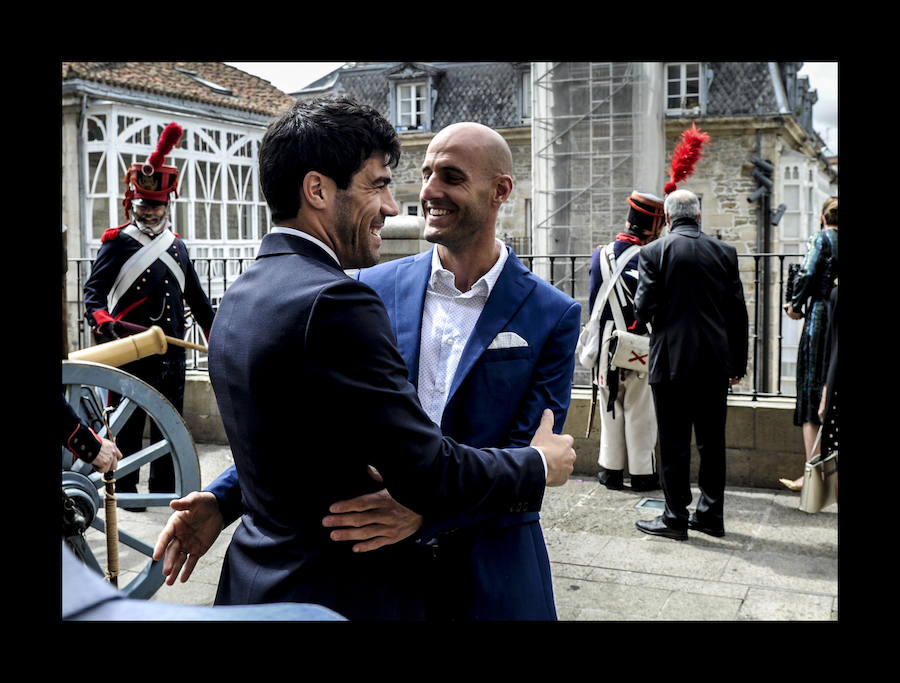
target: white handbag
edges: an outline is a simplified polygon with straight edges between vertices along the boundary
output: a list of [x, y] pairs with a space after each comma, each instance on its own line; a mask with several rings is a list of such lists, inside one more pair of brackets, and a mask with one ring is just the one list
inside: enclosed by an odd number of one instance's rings
[[[576, 348], [576, 359], [583, 368], [592, 369], [597, 363], [601, 342], [601, 332], [599, 320], [612, 289], [622, 272], [634, 254], [640, 250], [640, 246], [634, 245], [626, 250], [620, 257], [620, 262], [611, 278], [609, 274], [609, 268], [607, 259], [601, 259], [605, 281], [597, 295], [590, 318], [581, 331]], [[613, 242], [605, 248], [611, 251]]]
[[[802, 488], [799, 509], [808, 513], [813, 514], [837, 502], [837, 485], [838, 451], [827, 454], [824, 458], [822, 453], [816, 454], [806, 463], [804, 473], [804, 483]], [[820, 443], [822, 428], [820, 427], [813, 449]]]

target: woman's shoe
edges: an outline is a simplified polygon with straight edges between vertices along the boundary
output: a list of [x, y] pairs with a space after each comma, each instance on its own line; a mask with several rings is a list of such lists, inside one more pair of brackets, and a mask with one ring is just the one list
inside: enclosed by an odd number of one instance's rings
[[[778, 481], [791, 491], [798, 492], [802, 490], [802, 479], [798, 480], [791, 480], [784, 478], [779, 479]], [[798, 484], [797, 482], [801, 482]]]

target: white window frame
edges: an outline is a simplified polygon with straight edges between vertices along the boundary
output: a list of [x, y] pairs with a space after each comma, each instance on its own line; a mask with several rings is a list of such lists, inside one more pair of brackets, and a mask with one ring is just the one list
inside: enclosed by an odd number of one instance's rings
[[[186, 116], [176, 118], [185, 131], [180, 144], [167, 155], [167, 164], [179, 167], [178, 196], [170, 205], [170, 217], [174, 228], [187, 242], [192, 258], [204, 258], [218, 255], [253, 259], [262, 237], [271, 227], [271, 218], [259, 185], [257, 156], [264, 128]], [[86, 180], [86, 217], [83, 235], [90, 256], [94, 257], [99, 249], [102, 230], [94, 227], [94, 212], [111, 227], [125, 222], [122, 201], [125, 189], [121, 180], [132, 163], [143, 163], [156, 147], [159, 133], [174, 117], [117, 103], [105, 102], [90, 106], [85, 118], [99, 134], [96, 139], [88, 140], [88, 125], [83, 128], [84, 155], [81, 160]], [[213, 215], [218, 214], [218, 224], [210, 236], [205, 226], [198, 223], [197, 209], [214, 207]], [[216, 181], [210, 194], [203, 191], [204, 180], [197, 173], [209, 164]], [[232, 281], [240, 270], [237, 263], [228, 263], [227, 279]], [[233, 218], [238, 234], [229, 236], [229, 216]], [[126, 124], [120, 132], [118, 125], [121, 117]], [[100, 161], [91, 170], [90, 158]], [[202, 209], [201, 215], [211, 215]]]
[[[395, 125], [398, 131], [421, 131], [430, 129], [431, 113], [431, 106], [430, 86], [427, 80], [415, 80], [411, 81], [400, 81], [394, 84], [395, 116]], [[404, 103], [410, 103], [409, 113], [404, 114]]]
[[520, 74], [519, 89], [519, 106], [520, 118], [523, 123], [527, 123], [531, 121], [532, 115], [532, 81], [531, 68], [530, 67], [522, 70]]
[[[683, 63], [665, 63], [664, 67], [666, 114], [679, 116], [704, 114], [706, 110], [707, 92], [706, 70], [703, 62], [687, 62]], [[670, 84], [677, 83], [677, 94], [679, 101], [677, 106], [670, 105]], [[687, 97], [697, 97], [697, 104], [693, 106], [686, 106]], [[697, 67], [697, 77], [688, 76], [688, 67]], [[678, 68], [678, 74], [674, 79], [670, 75], [670, 68]], [[689, 86], [696, 80], [696, 94]]]
[[[819, 229], [818, 219], [821, 208], [828, 194], [821, 186], [815, 161], [796, 153], [786, 153], [781, 157], [776, 173], [778, 184], [778, 201], [782, 203], [787, 196], [786, 187], [796, 189], [798, 206], [788, 206], [778, 225], [779, 251], [786, 254], [797, 254], [797, 259], [790, 259], [787, 263], [802, 261], [807, 249], [809, 237]], [[782, 334], [781, 388], [785, 394], [796, 393], [796, 358], [804, 322], [792, 320], [784, 316]], [[795, 235], [785, 236], [785, 230], [790, 217], [798, 228]]]

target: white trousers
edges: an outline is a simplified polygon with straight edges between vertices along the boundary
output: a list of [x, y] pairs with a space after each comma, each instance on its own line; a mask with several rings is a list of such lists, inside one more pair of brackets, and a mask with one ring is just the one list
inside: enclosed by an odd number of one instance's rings
[[[610, 394], [606, 373], [602, 373], [599, 379], [598, 404], [596, 410], [600, 416], [600, 449], [598, 462], [601, 467], [611, 470], [624, 470], [626, 466], [630, 475], [648, 475], [656, 472], [654, 453], [658, 434], [652, 391], [646, 374], [612, 369], [607, 371], [619, 373], [619, 381], [614, 404], [614, 411], [607, 411]], [[601, 359], [608, 358], [606, 347], [601, 349]]]

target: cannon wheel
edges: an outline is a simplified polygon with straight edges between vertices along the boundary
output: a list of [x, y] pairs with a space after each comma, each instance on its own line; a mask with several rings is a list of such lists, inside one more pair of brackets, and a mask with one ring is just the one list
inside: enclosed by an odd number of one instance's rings
[[[130, 598], [149, 599], [164, 582], [160, 563], [152, 560], [153, 545], [170, 514], [169, 502], [200, 488], [199, 460], [194, 442], [183, 419], [173, 405], [154, 388], [136, 377], [117, 368], [89, 361], [62, 361], [63, 390], [69, 403], [100, 437], [107, 437], [102, 415], [110, 390], [122, 396], [117, 407], [106, 416], [112, 435], [137, 410], [143, 410], [158, 427], [163, 438], [132, 454], [124, 453], [116, 471], [117, 478], [147, 465], [158, 458], [171, 457], [174, 463], [175, 485], [173, 492], [142, 493], [147, 476], [143, 476], [137, 493], [116, 493], [119, 546], [119, 566], [118, 587]], [[99, 571], [106, 566], [105, 512], [101, 502], [82, 541], [79, 553], [87, 566]], [[63, 447], [62, 473], [64, 485], [94, 486], [102, 502], [105, 495], [102, 477], [88, 464], [73, 458], [69, 451]], [[121, 508], [147, 507], [146, 512], [130, 512]]]

